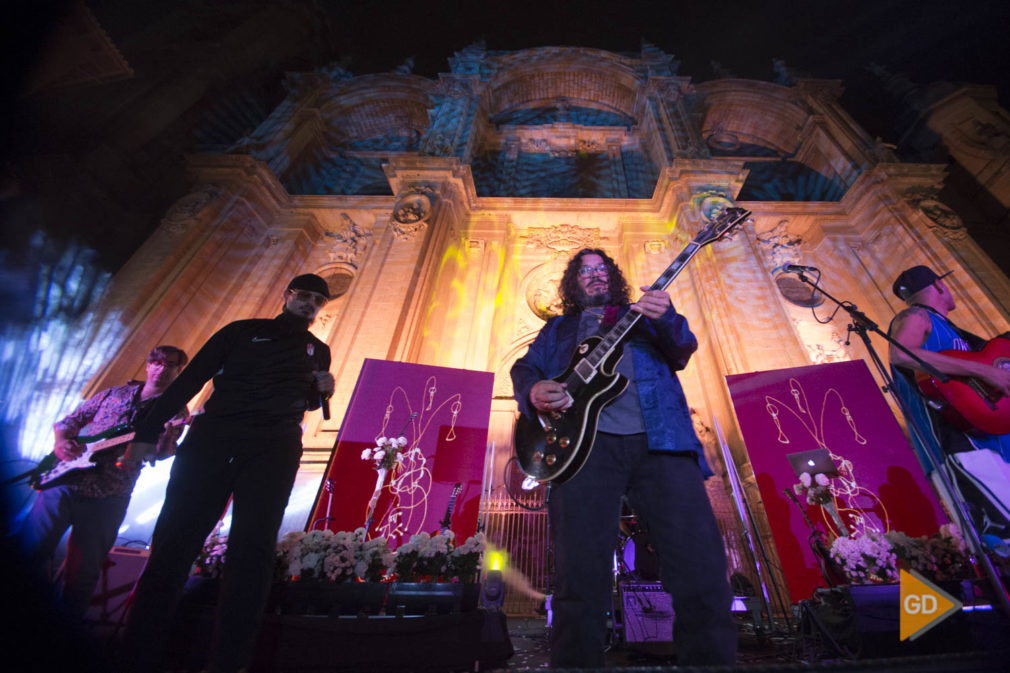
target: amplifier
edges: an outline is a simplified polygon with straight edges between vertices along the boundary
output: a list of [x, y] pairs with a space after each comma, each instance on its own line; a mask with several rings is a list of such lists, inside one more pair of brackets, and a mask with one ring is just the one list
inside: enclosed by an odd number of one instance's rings
[[672, 633], [674, 614], [670, 595], [664, 591], [661, 584], [657, 582], [644, 583], [630, 582], [618, 583], [618, 589], [623, 612], [624, 641], [630, 643], [653, 642], [672, 642]]
[[89, 621], [103, 623], [117, 623], [121, 618], [126, 607], [126, 602], [146, 564], [149, 554], [147, 549], [135, 547], [115, 546], [110, 551], [102, 565], [100, 577], [90, 606], [84, 618]]

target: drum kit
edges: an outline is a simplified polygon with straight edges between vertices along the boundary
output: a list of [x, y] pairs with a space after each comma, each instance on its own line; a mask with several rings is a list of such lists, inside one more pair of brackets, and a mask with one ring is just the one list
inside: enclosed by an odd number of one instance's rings
[[659, 571], [660, 567], [658, 555], [652, 545], [647, 528], [625, 502], [619, 524], [620, 530], [618, 543], [614, 556], [614, 564], [615, 580], [620, 581], [654, 582], [659, 580]]

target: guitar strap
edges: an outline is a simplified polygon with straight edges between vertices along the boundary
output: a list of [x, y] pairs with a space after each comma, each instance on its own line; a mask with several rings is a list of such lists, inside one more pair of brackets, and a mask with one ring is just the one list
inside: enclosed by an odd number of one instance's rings
[[605, 308], [603, 318], [601, 322], [601, 325], [608, 328], [614, 326], [618, 319], [620, 307], [612, 305], [607, 305]]

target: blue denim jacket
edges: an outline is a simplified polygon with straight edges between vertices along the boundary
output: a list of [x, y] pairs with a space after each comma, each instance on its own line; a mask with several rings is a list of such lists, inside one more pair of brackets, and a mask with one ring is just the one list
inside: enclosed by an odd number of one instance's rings
[[[695, 452], [704, 475], [709, 476], [713, 474], [705, 459], [702, 447], [695, 433], [687, 401], [675, 372], [684, 368], [697, 346], [697, 340], [690, 330], [686, 319], [671, 308], [658, 321], [641, 317], [625, 344], [625, 358], [631, 350], [642, 415], [650, 450], [670, 452]], [[522, 413], [531, 418], [536, 412], [529, 401], [530, 390], [537, 381], [554, 378], [564, 372], [575, 349], [579, 319], [577, 314], [551, 318], [541, 330], [523, 357], [516, 361], [511, 370], [515, 398]]]

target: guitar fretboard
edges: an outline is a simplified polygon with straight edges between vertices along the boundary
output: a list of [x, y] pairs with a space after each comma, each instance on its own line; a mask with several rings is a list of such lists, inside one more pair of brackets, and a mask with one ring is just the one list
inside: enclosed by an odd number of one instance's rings
[[[708, 243], [722, 237], [741, 221], [750, 215], [749, 211], [734, 208], [729, 210], [695, 237], [673, 261], [651, 286], [649, 290], [663, 290], [668, 287], [688, 262]], [[593, 378], [600, 364], [627, 335], [641, 317], [639, 313], [629, 310], [607, 333], [601, 341], [591, 352], [576, 365], [568, 382], [570, 389], [578, 384], [587, 382]]]

